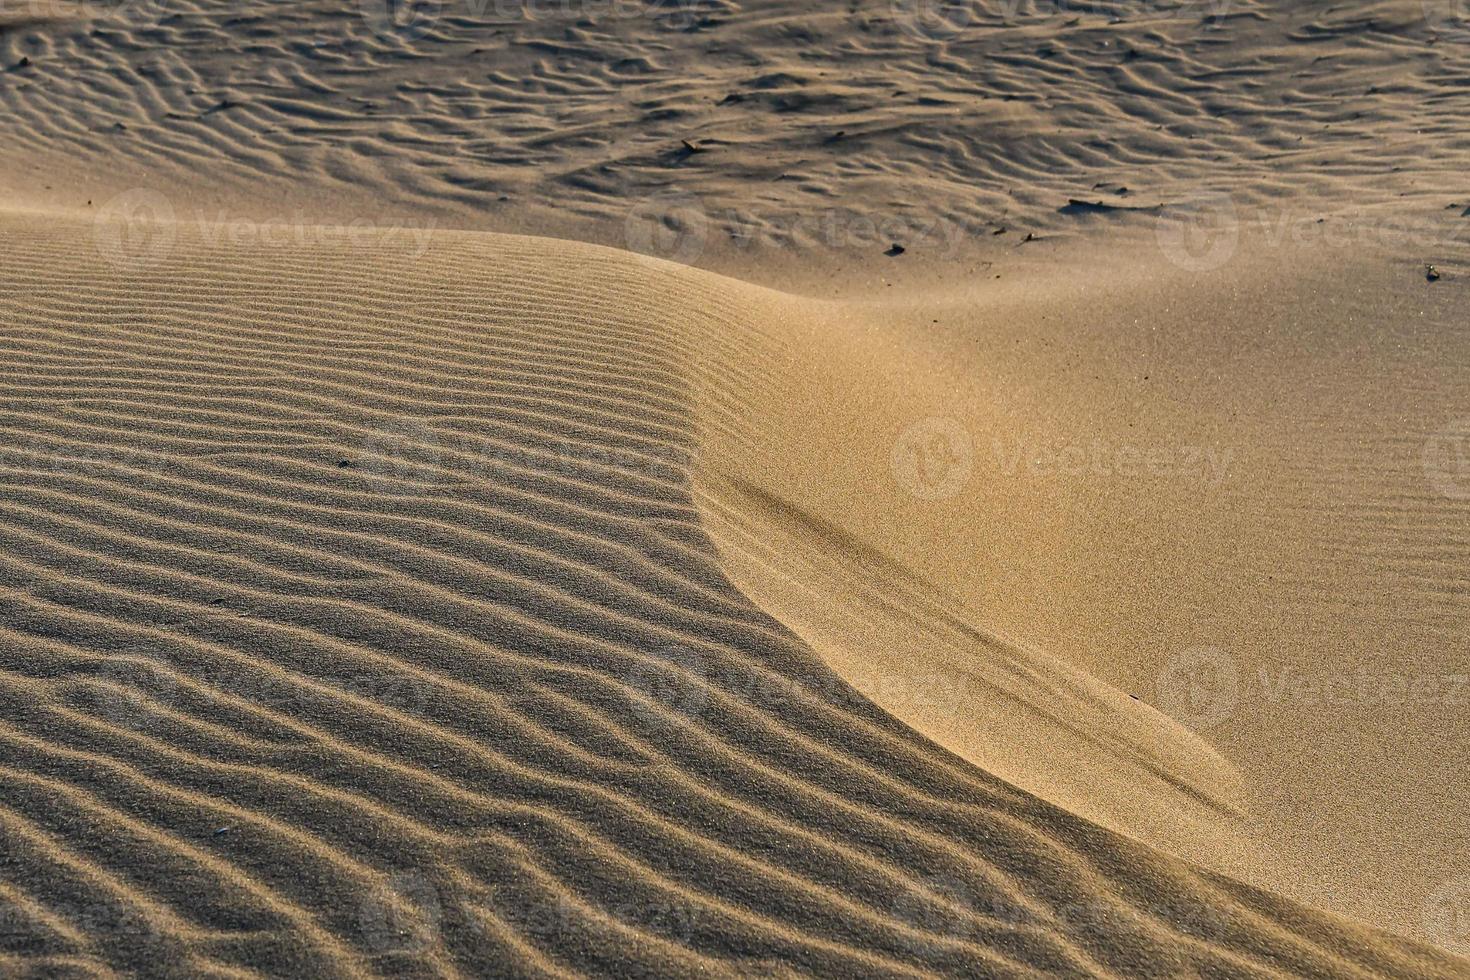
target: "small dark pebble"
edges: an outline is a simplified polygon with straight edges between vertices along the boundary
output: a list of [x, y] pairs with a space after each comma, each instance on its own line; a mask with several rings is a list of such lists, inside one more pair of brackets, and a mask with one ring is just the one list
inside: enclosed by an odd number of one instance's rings
[[347, 460], [340, 460], [337, 464], [339, 468], [350, 468], [353, 464]]
[[1427, 281], [1432, 282], [1438, 281], [1442, 278], [1440, 273], [1434, 265], [1430, 264], [1425, 266], [1425, 276]]
[[883, 254], [890, 257], [895, 257], [904, 254], [906, 250], [903, 246], [897, 243], [892, 243], [890, 247]]

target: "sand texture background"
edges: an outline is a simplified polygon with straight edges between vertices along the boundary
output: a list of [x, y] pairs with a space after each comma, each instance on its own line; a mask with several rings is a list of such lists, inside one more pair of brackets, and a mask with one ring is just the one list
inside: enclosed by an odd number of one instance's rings
[[1470, 349], [1467, 11], [1430, 3], [540, 3], [0, 3], [0, 976], [1467, 976], [1470, 947], [1470, 659]]

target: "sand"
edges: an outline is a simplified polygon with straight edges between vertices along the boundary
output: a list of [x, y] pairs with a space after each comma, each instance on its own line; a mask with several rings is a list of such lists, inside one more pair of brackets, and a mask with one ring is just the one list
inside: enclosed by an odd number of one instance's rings
[[386, 21], [374, 5], [26, 4], [0, 8], [0, 871], [0, 976], [1013, 975], [1470, 976], [1469, 661], [1470, 454], [1463, 116], [1470, 24], [1432, 4], [913, 4], [421, 5]]

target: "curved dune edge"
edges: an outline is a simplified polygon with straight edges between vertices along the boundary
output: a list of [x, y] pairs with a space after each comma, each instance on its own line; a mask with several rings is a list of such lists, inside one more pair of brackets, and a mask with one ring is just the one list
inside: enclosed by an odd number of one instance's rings
[[902, 722], [984, 770], [1072, 812], [1178, 854], [1206, 855], [1215, 867], [1262, 860], [1242, 834], [1243, 790], [1238, 772], [1208, 746], [1163, 715], [1130, 701], [1124, 694], [1055, 659], [1038, 655], [978, 629], [962, 610], [888, 560], [750, 487], [710, 482], [699, 497], [707, 528], [722, 553], [722, 567], [749, 598], [807, 642], [843, 679]]
[[[918, 342], [872, 323], [860, 307], [829, 306], [751, 290], [747, 303], [767, 328], [730, 345], [712, 341], [702, 362], [702, 436], [695, 496], [726, 571], [746, 595], [812, 646], [844, 679], [900, 720], [984, 770], [1089, 819], [1182, 854], [1211, 853], [1222, 868], [1260, 859], [1241, 833], [1246, 794], [1238, 772], [1199, 736], [1142, 703], [1051, 656], [1024, 649], [988, 628], [960, 602], [907, 570], [871, 543], [943, 542], [946, 513], [928, 511], [904, 481], [892, 452], [905, 427], [975, 413], [983, 394], [944, 375]], [[850, 508], [861, 499], [871, 515], [873, 499], [888, 500], [889, 527], [862, 526]]]
[[693, 498], [704, 336], [758, 344], [767, 325], [751, 313], [754, 289], [564, 241], [444, 234], [413, 264], [402, 246], [241, 249], [194, 240], [183, 226], [141, 263], [97, 250], [124, 240], [62, 216], [0, 218], [10, 258], [0, 275], [0, 404], [4, 405], [0, 514], [0, 846], [1, 970], [153, 975], [800, 974], [1457, 976], [1465, 965], [1443, 953], [1236, 884], [1093, 825], [958, 761], [839, 684], [808, 645], [731, 586]]

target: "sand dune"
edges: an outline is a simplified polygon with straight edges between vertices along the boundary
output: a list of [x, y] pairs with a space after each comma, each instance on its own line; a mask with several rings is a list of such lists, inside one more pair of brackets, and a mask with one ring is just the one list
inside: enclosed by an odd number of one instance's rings
[[[706, 517], [717, 542], [732, 522], [749, 562], [726, 562], [740, 586], [897, 715], [986, 769], [1101, 823], [1292, 896], [1438, 942], [1459, 942], [1440, 907], [1466, 873], [1465, 785], [1453, 750], [1466, 739], [1464, 562], [1466, 507], [1452, 430], [1467, 395], [1457, 311], [1466, 299], [1459, 277], [1431, 284], [1404, 250], [1374, 242], [1375, 226], [1334, 228], [1352, 247], [1269, 241], [1243, 230], [1233, 262], [1203, 273], [1162, 262], [1152, 228], [1141, 242], [1111, 224], [1106, 247], [1044, 248], [995, 279], [952, 293], [928, 291], [860, 309], [841, 303], [786, 334], [763, 375], [771, 393], [746, 413], [750, 437], [724, 454], [737, 497], [758, 499], [733, 521]], [[1043, 681], [1019, 700], [1081, 724], [1111, 749], [1068, 752], [1065, 739], [991, 703], [984, 672], [1015, 665], [1015, 650]], [[1454, 212], [1425, 216], [1396, 211], [1378, 218], [1439, 228], [1441, 268], [1465, 268]], [[964, 697], [916, 705], [885, 677], [949, 678]], [[1143, 707], [1161, 710], [1219, 750], [1223, 761]], [[1106, 693], [1078, 704], [1067, 667]]]
[[1470, 500], [1465, 106], [1470, 15], [1454, 2], [888, 2], [785, 4], [762, 0], [218, 4], [201, 0], [20, 0], [0, 11], [0, 976], [1470, 976], [1470, 784], [1465, 778]]
[[[810, 643], [737, 589], [701, 519], [700, 476], [741, 462], [715, 432], [758, 400], [775, 294], [709, 275], [567, 242], [443, 233], [404, 276], [406, 248], [214, 248], [179, 227], [166, 256], [126, 273], [97, 260], [95, 225], [61, 215], [7, 216], [5, 273], [4, 652], [3, 824], [7, 970], [232, 974], [828, 973], [1457, 975], [1462, 965], [1440, 952], [1290, 903], [1112, 833], [960, 761], [836, 678]], [[1160, 726], [1156, 751], [1208, 756]], [[1070, 708], [1108, 709], [1097, 686], [1077, 686]], [[1033, 662], [1030, 684], [1075, 684]]]
[[[742, 591], [822, 654], [824, 659], [886, 710], [993, 774], [1086, 816], [1187, 853], [1203, 846], [1229, 855], [1243, 797], [1238, 775], [1209, 745], [1146, 705], [1074, 668], [1067, 660], [1016, 644], [985, 615], [887, 555], [943, 548], [942, 530], [914, 520], [880, 521], [874, 514], [917, 502], [920, 516], [953, 487], [920, 485], [925, 474], [906, 471], [900, 453], [910, 433], [931, 423], [963, 433], [978, 405], [944, 383], [946, 369], [861, 307], [799, 302], [784, 294], [757, 306], [758, 294], [746, 303], [755, 322], [769, 324], [759, 346], [747, 342], [709, 368], [697, 495], [706, 529], [721, 548], [724, 566]], [[731, 399], [732, 382], [758, 395]], [[982, 536], [993, 515], [979, 515], [973, 524]]]

